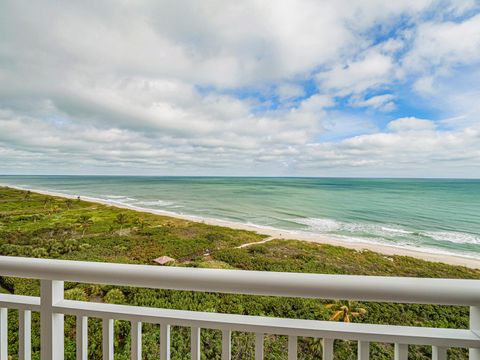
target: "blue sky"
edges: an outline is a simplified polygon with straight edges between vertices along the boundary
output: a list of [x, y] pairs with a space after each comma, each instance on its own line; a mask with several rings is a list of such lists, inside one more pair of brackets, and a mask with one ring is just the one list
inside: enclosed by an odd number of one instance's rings
[[190, 175], [459, 177], [480, 177], [480, 2], [473, 0], [440, 1], [422, 0], [394, 2], [375, 0], [358, 1], [292, 0], [264, 1], [143, 1], [119, 3], [112, 1], [69, 3], [58, 1], [6, 1], [0, 3], [0, 174], [111, 174]]

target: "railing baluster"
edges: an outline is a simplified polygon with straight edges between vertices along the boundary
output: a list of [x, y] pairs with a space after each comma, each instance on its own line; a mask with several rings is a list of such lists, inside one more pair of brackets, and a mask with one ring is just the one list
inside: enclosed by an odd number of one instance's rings
[[201, 348], [200, 341], [201, 329], [197, 327], [192, 327], [191, 330], [191, 359], [194, 360], [200, 360], [201, 356]]
[[406, 344], [401, 344], [395, 343], [394, 354], [394, 360], [408, 360], [408, 345]]
[[31, 358], [31, 310], [19, 310], [19, 360], [30, 360]]
[[[160, 347], [162, 360], [170, 360], [170, 323], [181, 326], [196, 325], [192, 328], [191, 345], [192, 360], [200, 360], [200, 327], [216, 327], [222, 329], [222, 360], [231, 360], [231, 330], [248, 331], [255, 333], [255, 360], [263, 359], [269, 353], [264, 350], [264, 333], [288, 334], [288, 360], [296, 360], [298, 356], [298, 336], [310, 336], [336, 338], [344, 338], [351, 334], [358, 334], [358, 360], [369, 360], [369, 344], [367, 340], [395, 343], [395, 360], [408, 360], [408, 343], [431, 345], [433, 360], [446, 360], [449, 347], [471, 348], [469, 354], [469, 360], [480, 360], [480, 343], [475, 335], [480, 335], [480, 284], [479, 280], [415, 279], [404, 279], [364, 277], [361, 286], [357, 287], [358, 279], [347, 276], [337, 277], [309, 274], [247, 274], [235, 271], [209, 270], [207, 274], [194, 269], [171, 269], [134, 265], [83, 263], [67, 263], [62, 261], [0, 257], [0, 273], [5, 276], [48, 279], [52, 278], [79, 282], [181, 289], [187, 290], [241, 293], [260, 295], [320, 297], [335, 294], [351, 294], [353, 298], [375, 301], [418, 303], [437, 303], [455, 306], [470, 306], [470, 329], [451, 329], [381, 326], [373, 324], [356, 324], [354, 329], [347, 324], [337, 323], [312, 323], [293, 319], [234, 316], [230, 315], [124, 306], [119, 307], [108, 304], [73, 301], [64, 301], [64, 282], [59, 280], [40, 280], [40, 297], [0, 294], [0, 360], [8, 360], [9, 353], [18, 349], [8, 349], [8, 324], [9, 307], [19, 311], [18, 337], [19, 347], [18, 352], [20, 360], [32, 360], [32, 312], [40, 312], [41, 360], [64, 360], [64, 314], [77, 316], [77, 360], [86, 360], [88, 347], [88, 315], [103, 319], [103, 360], [114, 360], [114, 320], [109, 317], [124, 321], [132, 321], [132, 360], [138, 360], [142, 357], [141, 340], [141, 320], [150, 323], [161, 323]], [[332, 360], [334, 340], [323, 339], [323, 360]], [[158, 283], [158, 277], [162, 277], [162, 283]]]
[[103, 340], [102, 345], [103, 356], [103, 360], [114, 360], [114, 320], [105, 318], [102, 321], [102, 336]]
[[432, 360], [447, 360], [447, 348], [443, 347], [432, 346]]
[[264, 358], [264, 334], [262, 333], [256, 333], [255, 336], [255, 360], [263, 360]]
[[132, 323], [131, 321], [131, 360], [141, 360], [142, 358], [142, 323], [137, 321], [133, 321]]
[[8, 309], [6, 308], [0, 308], [0, 360], [8, 360]]
[[76, 321], [76, 356], [77, 360], [88, 360], [88, 317], [84, 316], [77, 316]]
[[225, 330], [223, 331], [222, 332], [222, 360], [230, 360], [231, 358], [231, 331]]
[[334, 340], [332, 339], [323, 339], [322, 342], [322, 352], [323, 356], [322, 359], [325, 360], [333, 360], [334, 344]]
[[161, 356], [161, 360], [169, 360], [170, 358], [170, 325], [165, 323], [162, 323], [160, 329], [160, 340]]
[[[480, 336], [480, 306], [471, 306], [470, 309], [470, 329], [474, 331]], [[469, 352], [469, 360], [480, 360], [480, 348], [476, 348], [478, 349], [470, 349]]]
[[41, 359], [58, 360], [64, 360], [64, 314], [54, 313], [52, 307], [64, 299], [64, 282], [55, 280], [40, 280], [40, 291], [41, 295], [40, 304], [41, 321], [40, 319], [41, 341]]
[[358, 360], [369, 360], [370, 351], [370, 343], [365, 341], [359, 341], [358, 344]]
[[289, 336], [288, 339], [288, 360], [297, 360], [297, 336]]

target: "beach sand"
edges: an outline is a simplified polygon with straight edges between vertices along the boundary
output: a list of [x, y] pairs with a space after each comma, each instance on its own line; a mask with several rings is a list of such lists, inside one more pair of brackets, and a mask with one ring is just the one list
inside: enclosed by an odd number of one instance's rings
[[[268, 237], [258, 243], [264, 243], [275, 239], [296, 240], [345, 247], [359, 251], [367, 250], [379, 253], [388, 256], [407, 256], [423, 260], [443, 263], [476, 269], [480, 269], [480, 259], [446, 254], [428, 252], [428, 249], [422, 250], [410, 249], [394, 246], [361, 242], [345, 241], [333, 238], [326, 235], [295, 231], [291, 231], [281, 230], [233, 222], [224, 220], [212, 219], [174, 213], [166, 211], [136, 207], [114, 201], [109, 201], [92, 197], [81, 196], [81, 200], [99, 203], [105, 205], [148, 213], [171, 217], [218, 226], [227, 227], [235, 229], [251, 231], [267, 236]], [[27, 190], [46, 195], [76, 199], [77, 195], [69, 195], [55, 192], [5, 185], [11, 188], [22, 190]], [[241, 247], [251, 246], [255, 243], [241, 245]]]

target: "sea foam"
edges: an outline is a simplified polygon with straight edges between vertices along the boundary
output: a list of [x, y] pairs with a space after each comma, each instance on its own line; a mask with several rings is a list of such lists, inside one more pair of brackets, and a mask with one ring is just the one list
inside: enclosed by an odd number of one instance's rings
[[459, 244], [480, 244], [480, 237], [473, 234], [449, 231], [418, 231], [408, 230], [393, 224], [379, 224], [352, 222], [344, 222], [328, 218], [299, 218], [290, 220], [308, 227], [307, 231], [318, 233], [323, 233], [338, 234], [367, 237], [380, 238], [402, 238], [410, 244], [416, 244], [426, 239], [430, 239], [436, 242], [447, 242]]
[[480, 244], [480, 237], [472, 234], [459, 232], [448, 232], [425, 232], [425, 234], [435, 240], [442, 241], [447, 241], [452, 243], [463, 244]]

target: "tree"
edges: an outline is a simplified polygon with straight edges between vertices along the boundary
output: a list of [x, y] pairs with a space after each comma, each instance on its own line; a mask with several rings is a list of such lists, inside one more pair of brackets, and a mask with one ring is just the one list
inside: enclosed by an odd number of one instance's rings
[[360, 317], [366, 314], [367, 310], [359, 306], [360, 305], [356, 302], [348, 300], [349, 301], [337, 301], [333, 303], [326, 305], [326, 308], [330, 309], [333, 313], [329, 320], [333, 321], [337, 321], [350, 322], [353, 318]]
[[82, 237], [84, 236], [87, 229], [88, 228], [93, 225], [93, 222], [90, 216], [84, 215], [82, 215], [77, 221], [77, 222], [82, 230]]
[[128, 221], [127, 216], [123, 213], [119, 213], [116, 217], [115, 222], [120, 225], [120, 229], [123, 229], [123, 227]]

